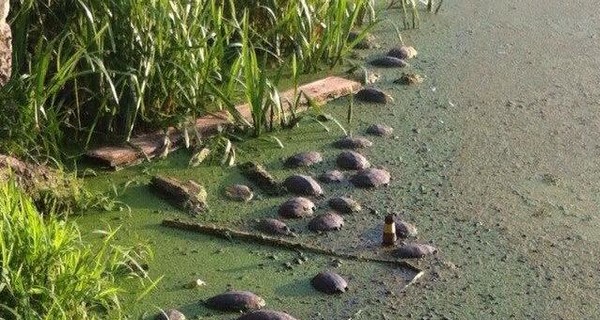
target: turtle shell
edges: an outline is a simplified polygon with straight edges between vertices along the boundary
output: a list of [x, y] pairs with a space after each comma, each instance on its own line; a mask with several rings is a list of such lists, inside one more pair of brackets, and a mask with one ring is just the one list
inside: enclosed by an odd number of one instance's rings
[[355, 94], [355, 98], [360, 101], [371, 103], [385, 104], [389, 102], [393, 101], [390, 95], [380, 90], [373, 88], [363, 88]]
[[295, 194], [307, 196], [321, 196], [323, 193], [322, 189], [316, 180], [309, 176], [303, 175], [293, 175], [287, 178], [286, 178], [283, 184], [287, 191]]
[[431, 245], [425, 244], [412, 243], [410, 244], [405, 244], [394, 250], [393, 254], [397, 257], [407, 259], [416, 258], [420, 258], [437, 253], [437, 249]]
[[382, 186], [387, 186], [390, 181], [390, 173], [382, 169], [372, 168], [367, 168], [369, 169], [362, 170], [350, 178], [351, 183], [355, 186], [361, 188], [374, 188]]
[[401, 238], [412, 238], [416, 237], [418, 233], [417, 230], [416, 226], [407, 222], [401, 220], [395, 222], [395, 228], [397, 236]]
[[334, 197], [329, 200], [328, 203], [331, 208], [337, 212], [349, 214], [350, 213], [358, 212], [362, 209], [360, 204], [356, 201], [350, 198], [346, 197]]
[[224, 311], [239, 311], [256, 310], [265, 306], [265, 300], [252, 292], [244, 291], [229, 291], [210, 298], [205, 303], [208, 308]]
[[244, 315], [240, 316], [237, 320], [295, 320], [297, 319], [283, 312], [268, 310], [260, 310], [244, 314]]
[[340, 230], [344, 223], [342, 216], [332, 211], [326, 213], [318, 215], [310, 221], [308, 226], [310, 230], [317, 232], [322, 231], [329, 231]]
[[233, 200], [238, 201], [242, 201], [246, 202], [251, 200], [254, 196], [252, 191], [248, 186], [239, 184], [229, 185], [225, 190], [225, 193], [227, 197]]
[[322, 155], [318, 152], [314, 151], [305, 152], [299, 153], [288, 158], [285, 162], [285, 166], [293, 168], [300, 167], [307, 167], [320, 162], [323, 160]]
[[295, 197], [290, 199], [289, 199], [280, 206], [278, 210], [278, 214], [282, 217], [287, 218], [301, 218], [305, 217], [312, 216], [316, 208], [314, 203], [310, 200], [306, 198], [302, 197]]
[[186, 320], [186, 318], [184, 314], [179, 311], [175, 309], [168, 309], [170, 310], [162, 311], [157, 315], [155, 319], [158, 320]]
[[377, 67], [392, 68], [400, 68], [408, 66], [408, 63], [405, 61], [396, 57], [390, 56], [385, 56], [381, 57], [378, 57], [370, 61], [370, 64]]
[[347, 136], [345, 137], [340, 139], [334, 142], [334, 147], [342, 149], [358, 149], [370, 147], [374, 144], [371, 141], [364, 137], [357, 136], [353, 137]]
[[367, 128], [366, 132], [369, 134], [377, 136], [389, 136], [393, 134], [393, 128], [389, 126], [382, 124], [373, 124]]
[[346, 280], [336, 273], [329, 271], [324, 271], [326, 272], [321, 272], [314, 277], [311, 281], [312, 286], [319, 291], [330, 294], [342, 293], [346, 291], [348, 286]]
[[275, 219], [264, 219], [259, 221], [258, 225], [258, 229], [263, 232], [275, 235], [290, 235], [291, 231], [289, 227], [283, 222], [279, 220]]
[[369, 161], [361, 154], [354, 151], [344, 151], [337, 156], [336, 162], [337, 166], [343, 169], [352, 170], [362, 170], [368, 168], [370, 165]]
[[401, 46], [399, 47], [393, 48], [388, 51], [387, 56], [393, 57], [404, 60], [414, 58], [417, 54], [417, 52], [415, 48], [410, 46]]
[[340, 171], [336, 170], [330, 170], [326, 172], [319, 176], [319, 180], [322, 182], [327, 183], [338, 183], [344, 181], [345, 179], [344, 173]]

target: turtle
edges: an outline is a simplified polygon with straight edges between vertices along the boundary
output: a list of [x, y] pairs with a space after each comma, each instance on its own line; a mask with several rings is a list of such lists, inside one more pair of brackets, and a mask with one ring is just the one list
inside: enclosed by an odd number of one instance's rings
[[373, 168], [368, 168], [360, 171], [350, 178], [351, 183], [355, 186], [361, 188], [374, 188], [382, 186], [387, 186], [390, 181], [390, 173], [383, 169]]
[[263, 232], [275, 235], [289, 235], [292, 233], [289, 227], [285, 223], [281, 221], [276, 219], [269, 218], [267, 219], [260, 220], [258, 224], [258, 228]]
[[209, 308], [224, 311], [243, 311], [260, 309], [266, 305], [265, 300], [259, 296], [249, 291], [230, 291], [214, 296], [205, 301], [205, 305]]
[[228, 198], [232, 200], [239, 201], [247, 202], [251, 200], [252, 199], [254, 195], [252, 191], [248, 186], [239, 184], [234, 184], [229, 186], [225, 189], [225, 193]]
[[314, 203], [309, 199], [302, 197], [293, 197], [284, 202], [278, 209], [278, 213], [281, 217], [288, 218], [301, 218], [305, 217], [312, 216], [316, 208]]
[[259, 310], [257, 311], [249, 312], [236, 319], [239, 320], [295, 320], [297, 319], [286, 313], [277, 311], [269, 310]]
[[292, 175], [284, 180], [283, 185], [287, 191], [298, 195], [309, 196], [321, 196], [323, 193], [323, 191], [319, 184], [312, 177], [304, 175]]
[[345, 176], [344, 173], [338, 170], [329, 170], [319, 176], [318, 178], [321, 182], [328, 183], [337, 183], [341, 182], [345, 180]]
[[362, 170], [370, 167], [370, 163], [364, 156], [357, 152], [353, 151], [344, 151], [337, 156], [336, 162], [337, 166], [342, 169], [351, 170]]
[[342, 149], [359, 149], [371, 147], [373, 144], [370, 140], [364, 137], [358, 136], [350, 137], [352, 136], [346, 136], [342, 138], [338, 140], [337, 140], [333, 143], [334, 147]]
[[340, 230], [343, 226], [344, 222], [343, 218], [338, 214], [333, 211], [326, 212], [328, 213], [321, 214], [317, 216], [310, 221], [308, 226], [310, 230], [317, 232], [328, 231]]
[[333, 294], [346, 292], [348, 287], [346, 280], [338, 274], [334, 272], [330, 271], [325, 271], [317, 274], [311, 281], [312, 286], [319, 291], [329, 294]]
[[358, 212], [362, 210], [361, 205], [356, 201], [350, 198], [346, 197], [336, 197], [329, 199], [328, 203], [331, 208], [336, 211], [342, 213], [346, 213], [346, 214]]
[[392, 135], [394, 130], [392, 127], [382, 124], [372, 124], [366, 129], [366, 133], [369, 134], [382, 137], [386, 136], [390, 136]]
[[383, 57], [378, 57], [370, 61], [370, 64], [377, 67], [390, 68], [402, 68], [408, 66], [408, 64], [405, 60], [401, 59], [391, 56], [381, 56]]
[[186, 320], [186, 318], [184, 314], [179, 311], [175, 309], [170, 309], [165, 311], [161, 310], [161, 312], [154, 318], [157, 320]]
[[370, 87], [360, 89], [354, 96], [357, 100], [370, 103], [385, 104], [389, 103], [394, 99], [388, 94], [378, 89]]
[[430, 255], [437, 253], [437, 248], [427, 244], [411, 243], [409, 244], [405, 244], [399, 247], [393, 251], [393, 255], [394, 255], [400, 258], [409, 259], [421, 258]]
[[402, 46], [393, 48], [388, 51], [387, 56], [393, 57], [404, 60], [409, 59], [416, 57], [417, 53], [416, 49], [414, 47], [410, 46], [406, 46]]
[[323, 161], [322, 155], [318, 152], [314, 151], [310, 151], [308, 152], [304, 152], [296, 154], [288, 158], [285, 162], [285, 166], [292, 168], [301, 167], [307, 167]]

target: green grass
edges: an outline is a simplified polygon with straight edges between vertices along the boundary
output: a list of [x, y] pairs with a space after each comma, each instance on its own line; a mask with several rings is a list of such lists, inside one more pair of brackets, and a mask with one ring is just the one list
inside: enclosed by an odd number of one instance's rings
[[60, 220], [52, 213], [43, 216], [39, 214], [31, 200], [25, 195], [11, 182], [2, 182], [0, 186], [0, 266], [2, 271], [0, 275], [0, 319], [121, 319], [120, 296], [122, 290], [117, 281], [128, 275], [134, 275], [131, 270], [141, 270], [133, 258], [140, 255], [142, 251], [112, 245], [115, 232], [102, 232], [104, 239], [99, 245], [92, 246], [82, 243], [77, 227], [68, 221]]
[[[247, 75], [247, 70], [258, 67], [271, 73], [287, 74], [291, 72], [287, 66], [291, 57], [297, 57], [297, 73], [308, 73], [338, 65], [351, 49], [346, 42], [348, 34], [359, 22], [360, 13], [371, 9], [369, 0], [266, 0], [261, 2], [205, 0], [67, 0], [20, 0], [11, 2], [14, 51], [13, 79], [0, 92], [0, 99], [7, 102], [0, 105], [0, 151], [59, 159], [64, 160], [63, 148], [66, 142], [78, 142], [84, 146], [101, 141], [124, 141], [138, 131], [146, 131], [186, 122], [190, 118], [223, 109], [229, 110], [235, 120], [241, 121], [232, 106], [244, 100], [253, 101], [262, 93], [248, 92], [256, 90], [273, 94], [274, 79], [264, 79], [255, 83]], [[268, 116], [258, 114], [253, 117], [257, 124], [247, 124], [257, 133], [262, 132], [260, 120]], [[269, 108], [254, 108], [254, 112], [271, 112]], [[252, 48], [257, 60], [252, 60], [247, 48]], [[278, 103], [276, 96], [271, 101]]]

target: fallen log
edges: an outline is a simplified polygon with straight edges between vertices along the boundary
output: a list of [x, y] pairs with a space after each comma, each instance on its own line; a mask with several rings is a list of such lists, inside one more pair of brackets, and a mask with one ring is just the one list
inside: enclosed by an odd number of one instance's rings
[[205, 188], [191, 179], [184, 183], [174, 178], [155, 176], [151, 179], [150, 185], [154, 191], [173, 205], [191, 214], [192, 216], [196, 216], [206, 211], [208, 208], [206, 201], [207, 194]]
[[276, 181], [268, 171], [261, 165], [257, 163], [251, 161], [238, 165], [238, 167], [243, 175], [249, 180], [266, 193], [270, 195], [279, 195], [285, 193], [280, 183]]
[[378, 258], [338, 252], [330, 249], [326, 249], [280, 238], [236, 230], [228, 228], [175, 219], [166, 219], [162, 221], [162, 225], [167, 227], [210, 235], [226, 239], [235, 238], [250, 241], [255, 243], [277, 247], [294, 250], [300, 250], [308, 252], [330, 256], [347, 260], [380, 263], [386, 264], [407, 269], [416, 273], [415, 278], [421, 277], [424, 271], [404, 260]]

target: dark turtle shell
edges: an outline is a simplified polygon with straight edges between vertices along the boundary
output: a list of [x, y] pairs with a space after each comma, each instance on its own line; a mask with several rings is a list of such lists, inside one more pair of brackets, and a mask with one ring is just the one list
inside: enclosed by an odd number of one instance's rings
[[307, 198], [301, 197], [296, 197], [289, 199], [280, 206], [278, 210], [278, 214], [282, 217], [287, 218], [301, 218], [305, 217], [312, 216], [316, 208], [313, 202]]
[[346, 197], [333, 197], [328, 202], [329, 206], [334, 210], [338, 212], [347, 214], [361, 211], [362, 209], [360, 204], [356, 201], [350, 198]]
[[389, 185], [390, 179], [390, 173], [382, 169], [372, 168], [367, 168], [369, 169], [362, 170], [350, 178], [351, 183], [355, 186], [361, 188], [372, 188]]
[[237, 320], [295, 320], [297, 319], [283, 312], [268, 310], [260, 310], [244, 314], [244, 315], [240, 316]]
[[344, 151], [337, 156], [336, 162], [337, 166], [343, 169], [350, 170], [362, 170], [370, 167], [369, 161], [361, 154], [354, 151]]
[[359, 91], [354, 96], [357, 100], [370, 103], [374, 103], [385, 104], [394, 100], [389, 95], [382, 91], [374, 88], [364, 88]]
[[288, 158], [285, 162], [285, 166], [293, 168], [298, 167], [307, 167], [320, 162], [323, 160], [322, 156], [319, 152], [313, 151], [308, 151], [310, 152], [305, 152], [294, 155]]
[[233, 200], [238, 201], [242, 201], [246, 202], [251, 200], [253, 197], [253, 193], [251, 189], [247, 186], [245, 185], [236, 184], [228, 186], [225, 190], [225, 193], [227, 197]]
[[303, 175], [293, 175], [287, 178], [286, 178], [283, 184], [287, 191], [298, 195], [311, 196], [321, 196], [323, 193], [322, 189], [316, 180], [309, 176]]
[[370, 147], [374, 144], [371, 141], [366, 138], [358, 136], [353, 137], [347, 136], [338, 140], [333, 143], [334, 147], [342, 149], [358, 149]]
[[332, 211], [326, 213], [318, 215], [310, 221], [308, 226], [310, 230], [317, 232], [322, 231], [329, 231], [340, 230], [344, 223], [342, 216]]
[[259, 230], [263, 232], [275, 235], [290, 235], [291, 231], [289, 227], [283, 222], [276, 219], [272, 219], [264, 219], [259, 221], [258, 226]]
[[387, 56], [393, 57], [404, 60], [414, 58], [417, 54], [417, 52], [413, 47], [409, 46], [403, 46], [399, 47], [393, 48], [388, 51]]
[[406, 259], [419, 258], [437, 253], [437, 249], [433, 246], [426, 244], [422, 244], [413, 243], [409, 244], [405, 244], [394, 250], [393, 254], [398, 257]]
[[186, 320], [186, 318], [184, 314], [179, 311], [175, 309], [168, 309], [170, 310], [162, 311], [157, 315], [155, 319], [158, 320]]
[[384, 56], [382, 57], [378, 57], [370, 61], [370, 64], [377, 67], [392, 68], [400, 68], [408, 66], [407, 62], [401, 59], [391, 56]]
[[367, 128], [366, 132], [369, 134], [377, 136], [389, 136], [393, 134], [393, 128], [389, 126], [382, 124], [373, 124]]
[[322, 182], [327, 183], [338, 183], [344, 181], [345, 179], [344, 173], [340, 171], [336, 170], [330, 170], [326, 172], [319, 176], [319, 180]]
[[417, 229], [414, 225], [404, 221], [400, 220], [395, 222], [395, 228], [397, 236], [401, 238], [412, 238], [416, 237], [418, 233]]
[[204, 302], [208, 308], [224, 311], [239, 311], [256, 310], [265, 306], [265, 300], [252, 292], [244, 291], [230, 291], [214, 296]]
[[311, 281], [312, 286], [319, 291], [330, 294], [342, 293], [346, 291], [348, 286], [346, 280], [336, 273], [329, 271], [318, 273]]
[[[371, 34], [370, 33], [366, 33], [362, 39], [354, 45], [355, 50], [356, 49], [370, 49], [375, 47], [376, 45], [376, 41], [375, 37]], [[350, 43], [354, 42], [358, 37], [360, 34], [360, 32], [352, 31], [348, 34], [347, 42]]]

